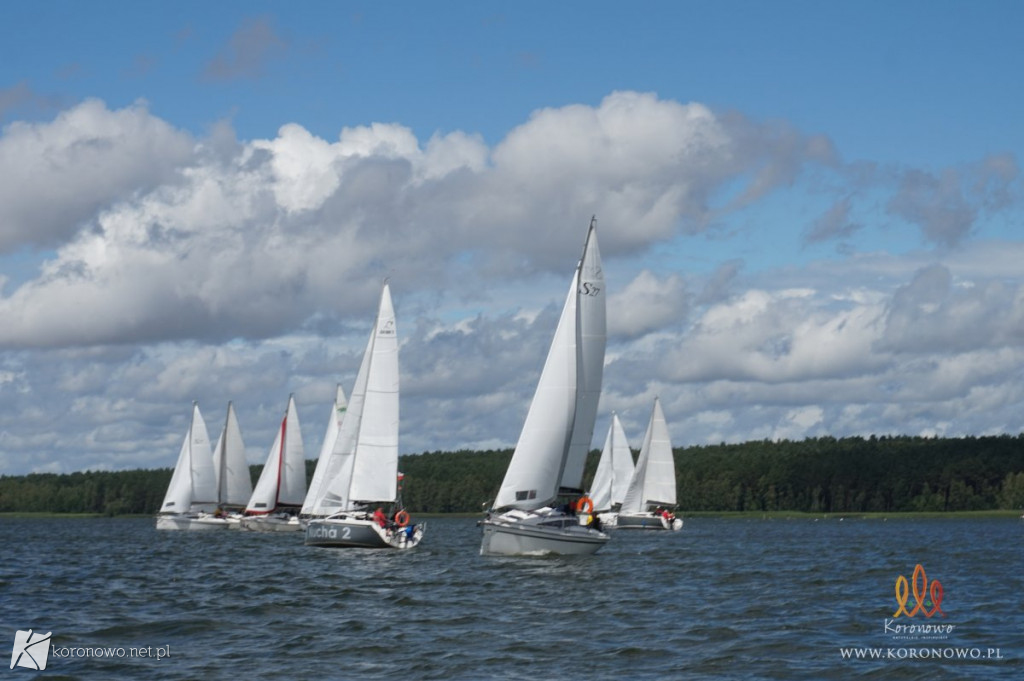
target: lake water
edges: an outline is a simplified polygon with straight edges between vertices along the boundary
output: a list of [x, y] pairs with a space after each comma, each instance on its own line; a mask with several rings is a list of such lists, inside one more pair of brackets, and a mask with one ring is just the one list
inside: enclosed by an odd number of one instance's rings
[[[682, 533], [620, 533], [599, 553], [590, 557], [500, 558], [479, 556], [480, 532], [473, 519], [429, 519], [424, 543], [410, 552], [305, 548], [300, 533], [268, 535], [242, 532], [155, 532], [153, 519], [0, 519], [0, 635], [12, 646], [16, 629], [53, 633], [46, 671], [3, 667], [6, 678], [149, 679], [570, 679], [1024, 679], [1024, 522], [1017, 520], [782, 520], [688, 519]], [[940, 582], [939, 611], [895, 618], [898, 577], [907, 578], [906, 613], [915, 609], [914, 590], [927, 595]], [[942, 625], [944, 638], [919, 638], [925, 625]], [[112, 658], [83, 656], [87, 649], [111, 649]], [[132, 647], [152, 656], [130, 657]]]

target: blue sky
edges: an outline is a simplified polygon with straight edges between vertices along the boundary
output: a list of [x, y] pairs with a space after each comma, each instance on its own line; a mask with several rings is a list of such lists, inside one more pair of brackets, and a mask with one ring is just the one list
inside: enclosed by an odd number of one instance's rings
[[637, 445], [654, 395], [661, 394], [676, 445], [818, 435], [1019, 433], [1024, 427], [1020, 362], [1024, 357], [1024, 289], [1020, 180], [1024, 6], [1016, 2], [785, 2], [507, 3], [44, 2], [6, 6], [0, 33], [0, 307], [7, 331], [0, 334], [0, 472], [172, 465], [192, 398], [207, 410], [212, 432], [225, 402], [234, 398], [253, 462], [261, 460], [289, 392], [296, 392], [309, 452], [317, 448], [335, 382], [350, 387], [381, 276], [391, 275], [403, 346], [403, 451], [514, 445], [551, 330], [551, 321], [591, 214], [598, 213], [610, 295], [609, 356], [596, 444], [614, 408]]

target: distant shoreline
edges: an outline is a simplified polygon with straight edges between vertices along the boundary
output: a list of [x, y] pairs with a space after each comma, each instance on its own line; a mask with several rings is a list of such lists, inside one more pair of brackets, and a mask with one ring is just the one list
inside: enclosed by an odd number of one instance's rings
[[[681, 518], [691, 519], [786, 520], [827, 520], [831, 521], [852, 520], [920, 519], [924, 520], [933, 519], [941, 520], [956, 519], [1015, 519], [1024, 517], [1020, 509], [1000, 510], [919, 512], [915, 511], [899, 512], [827, 513], [788, 511], [761, 512], [757, 511], [705, 511], [689, 512], [680, 510], [675, 513]], [[22, 512], [0, 512], [0, 519], [42, 519], [51, 518], [74, 519], [119, 518], [153, 518], [154, 514], [125, 514], [112, 516], [100, 513], [78, 513]], [[482, 513], [415, 513], [416, 519], [449, 518], [472, 518], [483, 517]]]

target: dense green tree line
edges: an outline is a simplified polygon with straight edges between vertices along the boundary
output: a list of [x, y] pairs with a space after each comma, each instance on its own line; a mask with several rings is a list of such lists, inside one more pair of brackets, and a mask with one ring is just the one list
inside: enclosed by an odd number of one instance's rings
[[818, 438], [801, 441], [762, 442], [689, 448], [675, 451], [680, 509], [696, 511], [730, 510], [745, 511], [863, 512], [960, 511], [1022, 508], [1024, 504], [1024, 435], [953, 439], [910, 437]]
[[[744, 511], [863, 512], [953, 511], [1024, 508], [1024, 435], [951, 439], [911, 437], [830, 438], [676, 448], [675, 453], [679, 508], [683, 511]], [[0, 512], [104, 513], [109, 515], [157, 512], [172, 474], [170, 469], [11, 476], [0, 476]], [[402, 456], [403, 498], [410, 511], [432, 513], [480, 512], [496, 493], [511, 456], [511, 450], [438, 452]], [[593, 450], [586, 465], [585, 484], [592, 479], [599, 454]], [[252, 477], [255, 482], [262, 466], [251, 466]], [[307, 480], [316, 463], [307, 460]]]

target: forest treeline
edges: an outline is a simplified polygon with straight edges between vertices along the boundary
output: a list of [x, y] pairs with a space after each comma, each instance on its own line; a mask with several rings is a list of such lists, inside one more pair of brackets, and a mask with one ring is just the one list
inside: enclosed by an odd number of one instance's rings
[[[788, 511], [841, 513], [1018, 509], [1024, 507], [1024, 434], [950, 439], [913, 437], [815, 438], [798, 441], [762, 441], [674, 449], [679, 511]], [[172, 473], [169, 469], [0, 476], [0, 512], [100, 513], [109, 515], [154, 513], [159, 509]], [[413, 512], [440, 513], [481, 512], [496, 495], [512, 451], [438, 451], [400, 457], [405, 505]], [[584, 475], [585, 487], [593, 477], [600, 452], [592, 451]], [[307, 460], [307, 480], [311, 477], [315, 462]], [[263, 466], [251, 466], [254, 482]]]

